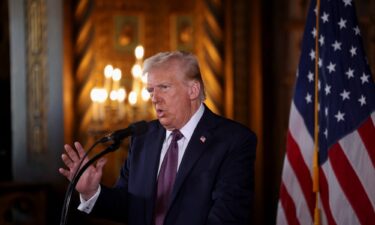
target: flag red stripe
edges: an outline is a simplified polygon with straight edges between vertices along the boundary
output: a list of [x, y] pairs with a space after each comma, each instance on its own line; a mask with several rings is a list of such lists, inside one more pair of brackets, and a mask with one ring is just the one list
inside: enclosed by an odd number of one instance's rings
[[315, 202], [314, 194], [312, 191], [312, 181], [309, 169], [308, 168], [304, 162], [304, 160], [299, 147], [293, 138], [290, 132], [288, 132], [287, 143], [287, 156], [291, 166], [293, 168], [294, 172], [296, 175], [299, 182], [309, 209], [310, 214], [312, 219], [313, 217], [313, 213]]
[[327, 221], [329, 225], [337, 225], [333, 217], [331, 209], [329, 203], [329, 193], [327, 180], [325, 175], [321, 167], [319, 167], [319, 179], [320, 187], [319, 185], [320, 190], [319, 190], [321, 202], [323, 207], [323, 209], [326, 215]]
[[335, 144], [329, 151], [329, 156], [332, 168], [342, 189], [356, 214], [361, 224], [371, 224], [375, 219], [375, 214], [371, 203], [368, 198], [366, 193], [360, 181], [355, 173], [352, 168], [349, 162], [339, 144]]
[[286, 219], [287, 220], [289, 225], [298, 225], [300, 224], [297, 218], [296, 213], [296, 208], [292, 198], [291, 197], [287, 191], [285, 186], [283, 182], [281, 183], [280, 192], [280, 200], [283, 207]]
[[374, 139], [375, 129], [373, 122], [370, 116], [369, 116], [367, 120], [358, 128], [358, 132], [367, 150], [373, 166], [375, 166], [375, 143]]

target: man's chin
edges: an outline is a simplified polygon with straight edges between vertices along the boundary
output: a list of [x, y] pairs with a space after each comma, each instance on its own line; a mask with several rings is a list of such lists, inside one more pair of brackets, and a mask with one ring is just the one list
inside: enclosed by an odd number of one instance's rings
[[161, 117], [163, 118], [158, 118], [158, 119], [160, 123], [164, 128], [168, 130], [172, 129], [170, 122], [165, 118]]

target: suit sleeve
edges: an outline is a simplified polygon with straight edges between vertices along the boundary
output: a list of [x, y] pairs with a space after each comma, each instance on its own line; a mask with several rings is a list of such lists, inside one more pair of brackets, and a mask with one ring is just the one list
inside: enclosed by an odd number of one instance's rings
[[[101, 187], [101, 191], [96, 203], [93, 209], [92, 214], [99, 217], [115, 221], [122, 222], [127, 221], [128, 203], [128, 187], [129, 167], [130, 159], [129, 161], [130, 155], [121, 169], [120, 175], [115, 186], [111, 188], [107, 187], [103, 185]], [[131, 154], [131, 150], [132, 142], [130, 142], [129, 155]]]
[[225, 158], [217, 176], [216, 183], [212, 195], [213, 204], [210, 210], [206, 225], [217, 224], [248, 224], [250, 223], [254, 197], [254, 165], [255, 161], [256, 137], [252, 132], [244, 132], [230, 138], [232, 142], [228, 154]]

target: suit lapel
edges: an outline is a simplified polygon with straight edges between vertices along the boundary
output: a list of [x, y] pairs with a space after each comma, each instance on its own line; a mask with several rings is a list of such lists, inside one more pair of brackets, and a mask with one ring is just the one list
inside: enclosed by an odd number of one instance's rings
[[145, 171], [143, 179], [144, 183], [144, 187], [149, 188], [147, 192], [152, 196], [149, 201], [146, 202], [145, 212], [147, 224], [151, 224], [153, 219], [153, 211], [155, 202], [156, 184], [156, 180], [159, 163], [160, 158], [160, 154], [163, 142], [165, 138], [165, 134], [166, 132], [164, 128], [158, 123], [156, 129], [149, 133], [149, 137], [145, 139], [145, 145], [144, 145], [146, 149], [145, 154]]
[[209, 144], [211, 140], [212, 135], [210, 131], [215, 125], [213, 119], [215, 115], [205, 106], [205, 111], [196, 128], [190, 140], [186, 149], [181, 163], [177, 174], [171, 198], [171, 202], [170, 207], [173, 203], [173, 202], [185, 179], [196, 162]]

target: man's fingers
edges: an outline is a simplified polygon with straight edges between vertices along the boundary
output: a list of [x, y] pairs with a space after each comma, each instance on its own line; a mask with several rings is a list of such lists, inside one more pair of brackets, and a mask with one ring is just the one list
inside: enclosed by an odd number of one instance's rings
[[64, 147], [67, 154], [73, 162], [78, 161], [80, 160], [76, 152], [70, 145], [66, 144], [65, 143]]
[[106, 158], [102, 158], [98, 160], [95, 166], [95, 173], [94, 177], [99, 180], [100, 180], [103, 173], [103, 168], [107, 161], [107, 159]]
[[67, 178], [69, 180], [71, 180], [70, 170], [69, 172], [68, 170], [61, 168], [59, 168], [59, 170], [60, 174], [61, 174]]
[[64, 163], [68, 168], [72, 169], [74, 167], [74, 163], [73, 162], [68, 155], [64, 154], [62, 154], [61, 157]]
[[74, 143], [75, 147], [76, 148], [80, 158], [83, 158], [85, 154], [85, 151], [82, 146], [79, 142], [76, 142]]
[[102, 171], [103, 168], [107, 161], [107, 159], [105, 158], [101, 158], [101, 160], [100, 158], [96, 164], [96, 167], [97, 171]]

